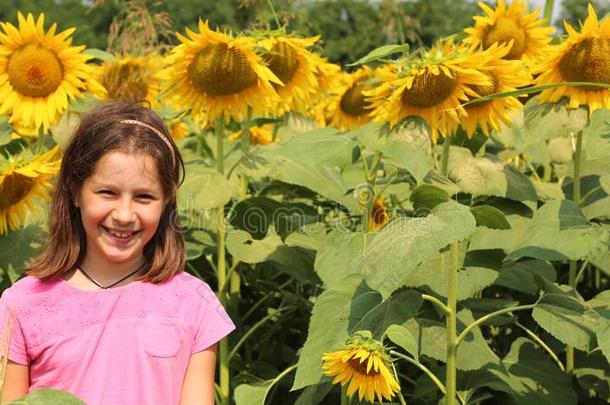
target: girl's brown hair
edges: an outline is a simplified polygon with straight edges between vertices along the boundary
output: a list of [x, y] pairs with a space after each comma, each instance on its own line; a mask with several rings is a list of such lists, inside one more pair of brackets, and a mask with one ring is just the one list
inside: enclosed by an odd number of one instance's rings
[[[45, 280], [68, 273], [81, 263], [86, 254], [86, 237], [79, 210], [74, 204], [84, 182], [94, 171], [97, 161], [109, 151], [121, 151], [129, 153], [139, 153], [149, 156], [155, 161], [159, 178], [167, 203], [162, 214], [156, 233], [144, 248], [145, 273], [137, 279], [155, 283], [159, 283], [182, 271], [186, 263], [185, 245], [177, 214], [177, 189], [184, 179], [185, 170], [183, 160], [166, 127], [158, 115], [151, 110], [136, 103], [114, 102], [101, 105], [84, 116], [76, 129], [64, 155], [49, 210], [49, 231], [47, 241], [40, 255], [27, 265], [26, 274]], [[147, 125], [159, 131], [164, 136], [164, 140]], [[135, 120], [142, 124], [125, 123], [124, 120]]]

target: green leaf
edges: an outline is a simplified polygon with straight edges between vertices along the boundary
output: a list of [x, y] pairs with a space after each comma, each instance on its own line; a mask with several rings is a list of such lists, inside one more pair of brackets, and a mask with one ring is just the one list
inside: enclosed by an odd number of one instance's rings
[[372, 62], [381, 59], [383, 59], [395, 53], [399, 52], [404, 53], [408, 53], [409, 49], [409, 44], [392, 44], [379, 47], [373, 50], [366, 55], [355, 62], [347, 65], [348, 66], [356, 66]]
[[91, 56], [104, 62], [112, 62], [115, 58], [115, 56], [111, 53], [95, 48], [86, 48], [83, 53]]
[[6, 145], [7, 144], [11, 142], [12, 140], [11, 134], [13, 133], [13, 129], [11, 125], [9, 124], [7, 116], [0, 116], [0, 146]]
[[591, 257], [598, 257], [607, 251], [610, 234], [602, 227], [589, 223], [580, 210], [571, 200], [554, 200], [546, 203], [537, 211], [531, 220], [525, 219], [514, 225], [512, 229], [506, 230], [495, 230], [479, 227], [471, 238], [469, 250], [503, 249], [507, 254], [506, 260], [516, 260], [523, 257], [529, 257], [544, 260], [575, 260]]
[[[420, 349], [420, 355], [424, 355], [440, 361], [446, 362], [446, 327], [445, 323], [433, 320], [418, 318], [414, 318], [403, 324], [415, 337]], [[461, 342], [457, 354], [457, 367], [461, 370], [476, 370], [483, 367], [489, 367], [490, 364], [499, 364], [500, 360], [488, 345], [478, 327], [465, 340]], [[458, 312], [458, 333], [465, 328], [466, 325], [474, 321], [472, 314], [469, 310], [464, 309]]]
[[596, 393], [599, 397], [607, 400], [610, 399], [610, 368], [606, 359], [601, 352], [594, 352], [586, 355], [578, 350], [575, 354], [575, 363], [578, 367], [573, 370], [580, 386], [590, 393]]
[[506, 267], [501, 270], [499, 276], [493, 284], [505, 287], [528, 294], [536, 294], [539, 290], [534, 280], [535, 275], [553, 282], [556, 280], [556, 272], [553, 266], [547, 262], [539, 260], [522, 260], [517, 262], [507, 263]]
[[[523, 405], [576, 405], [576, 396], [573, 390], [569, 375], [560, 370], [541, 349], [537, 349], [533, 343], [525, 338], [517, 338], [513, 343], [509, 352], [499, 365], [488, 365], [485, 370], [478, 373], [480, 379], [473, 378], [471, 383], [473, 388], [486, 386], [492, 389], [508, 393], [514, 399], [514, 404]], [[491, 378], [485, 376], [489, 373]]]
[[322, 280], [327, 288], [332, 288], [343, 285], [345, 277], [354, 274], [359, 274], [358, 264], [362, 261], [362, 253], [364, 245], [364, 235], [360, 232], [356, 233], [348, 232], [338, 229], [332, 231], [325, 236], [317, 252], [315, 262], [315, 271]]
[[300, 353], [293, 389], [300, 389], [306, 386], [320, 383], [322, 379], [321, 369], [323, 353], [340, 349], [348, 336], [357, 331], [369, 328], [374, 335], [381, 336], [387, 327], [392, 324], [401, 324], [416, 314], [421, 304], [421, 298], [417, 292], [408, 290], [399, 293], [384, 301], [379, 293], [369, 288], [358, 275], [352, 275], [344, 278], [343, 283], [331, 289], [326, 290], [316, 299], [311, 317], [307, 339]]
[[491, 229], [509, 229], [511, 228], [510, 224], [502, 212], [496, 208], [492, 206], [486, 205], [481, 205], [469, 208], [474, 217], [476, 221], [477, 226], [484, 226]]
[[[583, 133], [585, 157], [584, 164], [586, 166], [590, 160], [605, 159], [610, 155], [610, 110], [606, 109], [598, 109], [591, 114], [590, 123], [585, 129]], [[609, 173], [598, 173], [601, 175]]]
[[303, 186], [331, 200], [339, 202], [349, 208], [358, 209], [358, 201], [351, 195], [342, 175], [342, 169], [352, 164], [352, 151], [357, 144], [343, 135], [339, 135], [336, 130], [322, 128], [303, 134], [298, 134], [284, 144], [274, 144], [259, 148], [252, 152], [244, 163], [246, 174], [256, 178], [263, 178], [267, 176], [287, 183]]
[[419, 357], [419, 350], [417, 342], [414, 336], [408, 329], [401, 325], [392, 324], [386, 331], [386, 336], [394, 343], [399, 346], [414, 357], [417, 361]]
[[243, 262], [252, 264], [262, 262], [268, 259], [271, 254], [282, 244], [281, 240], [272, 229], [263, 240], [255, 240], [248, 232], [237, 229], [227, 231], [226, 244], [227, 250], [238, 260]]
[[409, 199], [413, 203], [413, 207], [416, 212], [430, 211], [439, 204], [449, 200], [449, 196], [446, 191], [436, 186], [429, 184], [422, 184], [414, 190]]
[[41, 225], [36, 223], [27, 225], [16, 231], [10, 231], [0, 237], [0, 262], [2, 267], [6, 268], [10, 265], [20, 274], [23, 272], [26, 262], [38, 254], [47, 236], [46, 229]]
[[606, 290], [601, 292], [592, 299], [587, 302], [592, 309], [598, 314], [598, 324], [596, 332], [597, 338], [598, 348], [606, 358], [609, 365], [610, 363], [610, 290]]
[[461, 190], [474, 196], [484, 196], [482, 195], [504, 197], [518, 201], [537, 201], [537, 194], [535, 188], [528, 178], [511, 165], [505, 163], [491, 156], [485, 157], [469, 157], [465, 156], [460, 159], [450, 159], [449, 166], [449, 177], [458, 184]]
[[17, 400], [11, 402], [8, 404], [19, 405], [84, 405], [86, 403], [69, 393], [57, 390], [45, 388], [41, 388]]
[[373, 237], [364, 254], [362, 262], [359, 267], [367, 282], [372, 288], [378, 290], [384, 297], [388, 297], [394, 290], [408, 283], [417, 266], [427, 258], [453, 242], [468, 238], [475, 231], [475, 221], [467, 207], [452, 201], [448, 201], [437, 206], [432, 210], [431, 214], [423, 218], [411, 218], [399, 217], [387, 225]]
[[548, 332], [563, 343], [573, 346], [578, 349], [587, 352], [592, 351], [595, 340], [595, 333], [597, 325], [597, 316], [594, 311], [588, 309], [585, 302], [571, 288], [555, 286], [548, 284], [546, 294], [540, 303], [536, 306], [532, 312], [532, 316], [537, 323]]
[[305, 387], [303, 391], [294, 404], [295, 405], [316, 405], [320, 404], [323, 400], [333, 388], [333, 384], [329, 383], [323, 383]]
[[264, 405], [267, 397], [272, 387], [288, 373], [292, 367], [285, 370], [276, 377], [255, 385], [247, 384], [241, 384], [236, 387], [234, 394], [236, 405]]
[[225, 177], [215, 170], [194, 163], [186, 165], [186, 175], [185, 180], [178, 192], [178, 206], [180, 210], [190, 210], [203, 211], [212, 209], [222, 207], [230, 201], [231, 197], [231, 188]]
[[[409, 286], [420, 288], [437, 296], [443, 297], [447, 297], [450, 261], [450, 253], [448, 249], [440, 253], [437, 253], [428, 258], [417, 267], [408, 283]], [[458, 274], [458, 283], [459, 287], [457, 296], [458, 302], [473, 297], [477, 292], [494, 283], [499, 274], [497, 270], [479, 266], [468, 266], [463, 269], [461, 265]], [[460, 263], [462, 263], [464, 254], [461, 248], [460, 253]]]
[[395, 165], [408, 171], [416, 180], [419, 183], [433, 167], [430, 137], [425, 127], [421, 124], [415, 121], [408, 121], [391, 130], [374, 124], [367, 124], [349, 133], [356, 141], [364, 145], [368, 148], [381, 152], [386, 160]]

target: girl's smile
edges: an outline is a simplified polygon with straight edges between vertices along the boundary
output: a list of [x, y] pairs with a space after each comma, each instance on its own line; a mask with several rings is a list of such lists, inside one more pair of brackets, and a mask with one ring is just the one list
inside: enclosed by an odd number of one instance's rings
[[87, 249], [83, 265], [92, 272], [100, 272], [111, 279], [114, 274], [121, 274], [138, 267], [142, 263], [144, 247], [155, 235], [165, 204], [162, 188], [153, 159], [147, 156], [116, 151], [112, 151], [104, 155], [98, 162], [92, 175], [84, 181], [77, 203], [80, 209], [82, 223], [86, 233]]

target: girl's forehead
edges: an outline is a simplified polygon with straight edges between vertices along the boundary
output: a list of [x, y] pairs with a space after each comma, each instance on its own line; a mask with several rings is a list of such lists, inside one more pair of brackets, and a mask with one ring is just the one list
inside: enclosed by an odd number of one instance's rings
[[130, 153], [119, 151], [113, 151], [105, 154], [97, 161], [94, 171], [90, 177], [94, 181], [99, 181], [112, 180], [127, 183], [139, 182], [143, 185], [153, 186], [160, 185], [160, 181], [156, 164], [153, 158], [147, 155], [135, 153]]

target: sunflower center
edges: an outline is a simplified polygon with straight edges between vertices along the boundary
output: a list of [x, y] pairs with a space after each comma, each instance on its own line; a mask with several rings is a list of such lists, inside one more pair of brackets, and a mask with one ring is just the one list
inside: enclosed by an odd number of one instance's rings
[[457, 85], [457, 73], [452, 71], [453, 77], [449, 77], [441, 71], [437, 76], [427, 71], [424, 73], [416, 76], [413, 81], [412, 88], [404, 90], [401, 97], [404, 104], [414, 107], [421, 108], [429, 108], [440, 104], [453, 93]]
[[524, 52], [527, 40], [526, 34], [522, 27], [513, 18], [507, 17], [500, 17], [496, 23], [496, 24], [488, 28], [484, 34], [482, 39], [483, 47], [486, 49], [490, 47], [495, 43], [507, 43], [511, 40], [514, 40], [513, 45], [508, 54], [503, 58], [506, 59], [512, 60], [521, 58]]
[[229, 48], [226, 43], [209, 44], [201, 50], [193, 59], [188, 68], [188, 74], [193, 84], [200, 90], [212, 96], [226, 96], [238, 93], [257, 83], [257, 75], [250, 64], [245, 54], [240, 50], [235, 47]]
[[387, 215], [383, 202], [378, 203], [376, 202], [373, 207], [372, 211], [371, 216], [373, 220], [376, 225], [383, 225], [387, 219]]
[[380, 374], [380, 372], [379, 371], [375, 371], [373, 367], [367, 372], [367, 361], [365, 361], [361, 363], [359, 359], [352, 358], [347, 361], [350, 367], [350, 368], [360, 375], [365, 375], [369, 376], [370, 375], [374, 376]]
[[298, 66], [298, 62], [296, 50], [290, 44], [283, 42], [276, 42], [269, 53], [265, 54], [264, 59], [271, 71], [285, 84], [289, 83], [297, 70]]
[[113, 99], [140, 101], [145, 99], [148, 92], [148, 83], [146, 79], [146, 73], [144, 67], [139, 64], [131, 63], [118, 63], [110, 66], [106, 73], [102, 78], [102, 83], [108, 92], [108, 95]]
[[[567, 81], [574, 82], [600, 82], [610, 84], [610, 39], [606, 38], [588, 38], [572, 46], [561, 59], [559, 63], [559, 69], [562, 75]], [[601, 90], [601, 88], [587, 88], [591, 90]]]
[[0, 209], [9, 207], [21, 201], [32, 189], [35, 183], [35, 180], [26, 176], [16, 173], [11, 173], [5, 177], [2, 183], [0, 183]]
[[62, 82], [63, 78], [63, 67], [60, 61], [52, 51], [42, 46], [34, 44], [28, 44], [14, 52], [10, 57], [7, 64], [8, 79], [13, 88], [23, 95], [33, 97], [45, 97], [54, 92]]
[[498, 81], [497, 77], [495, 73], [490, 71], [482, 71], [483, 74], [490, 80], [491, 84], [486, 86], [473, 85], [472, 88], [480, 97], [484, 97], [496, 93], [498, 88]]
[[361, 84], [364, 79], [357, 82], [350, 87], [343, 95], [340, 101], [341, 110], [350, 115], [354, 116], [358, 116], [367, 113], [367, 108], [371, 104], [367, 102], [363, 93], [368, 87]]

